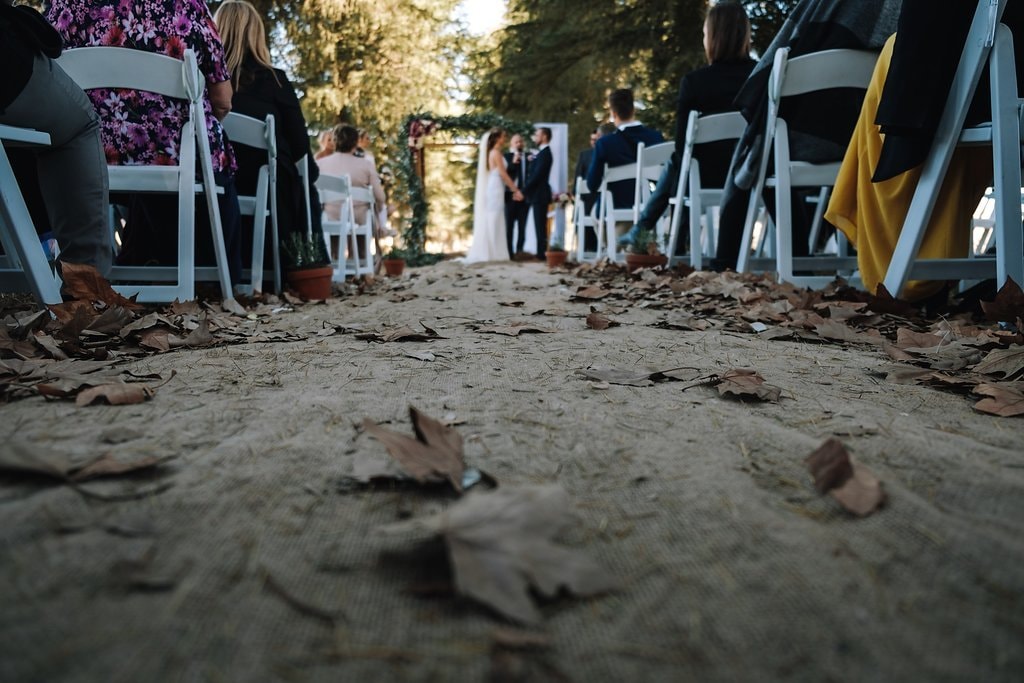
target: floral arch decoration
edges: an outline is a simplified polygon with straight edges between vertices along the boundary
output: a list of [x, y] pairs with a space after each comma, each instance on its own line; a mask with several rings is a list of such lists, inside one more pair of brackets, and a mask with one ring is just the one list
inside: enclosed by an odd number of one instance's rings
[[405, 247], [412, 262], [421, 264], [433, 261], [425, 252], [428, 207], [424, 192], [423, 176], [426, 138], [439, 130], [480, 133], [494, 127], [502, 127], [510, 133], [528, 134], [532, 129], [532, 124], [493, 114], [473, 114], [458, 116], [435, 116], [428, 112], [419, 112], [407, 116], [400, 129], [397, 144], [396, 178], [401, 198], [409, 209], [409, 214], [404, 220], [402, 235]]

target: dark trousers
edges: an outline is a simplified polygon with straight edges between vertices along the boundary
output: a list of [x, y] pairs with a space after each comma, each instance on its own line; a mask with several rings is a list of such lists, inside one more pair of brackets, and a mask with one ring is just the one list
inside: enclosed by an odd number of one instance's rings
[[[740, 250], [751, 190], [735, 187], [731, 174], [727, 179], [723, 201], [720, 210], [718, 240], [715, 260], [712, 266], [715, 270], [735, 269]], [[801, 188], [793, 190], [792, 203], [792, 215], [793, 257], [808, 256], [808, 239], [813, 216], [806, 199], [808, 195], [817, 194], [817, 188]], [[764, 202], [774, 221], [775, 215], [775, 190], [766, 188], [763, 193]]]
[[[547, 215], [550, 202], [538, 203], [530, 204], [530, 208], [533, 213], [536, 235], [536, 250], [538, 256], [542, 255], [547, 249]], [[519, 244], [522, 245], [522, 238]]]
[[[513, 201], [507, 197], [505, 205], [506, 231], [507, 244], [510, 257], [514, 254], [522, 251], [525, 240], [525, 230], [528, 218], [529, 210], [529, 205], [525, 202]], [[518, 236], [514, 249], [513, 240], [513, 234], [518, 225]]]

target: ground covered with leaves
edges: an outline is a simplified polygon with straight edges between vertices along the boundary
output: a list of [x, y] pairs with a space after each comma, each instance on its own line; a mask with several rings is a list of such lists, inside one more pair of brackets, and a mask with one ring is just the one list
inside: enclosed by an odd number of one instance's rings
[[39, 316], [9, 299], [0, 306], [0, 580], [7, 586], [0, 616], [0, 679], [32, 681], [251, 680], [570, 681], [601, 680], [1016, 680], [1024, 665], [1024, 340], [1019, 332], [1024, 296], [1011, 286], [975, 309], [938, 316], [836, 287], [814, 294], [749, 276], [622, 271], [605, 265], [551, 273], [538, 264], [459, 265], [447, 262], [313, 304], [273, 298], [230, 307], [191, 303], [141, 308], [81, 273], [71, 288], [79, 300]]

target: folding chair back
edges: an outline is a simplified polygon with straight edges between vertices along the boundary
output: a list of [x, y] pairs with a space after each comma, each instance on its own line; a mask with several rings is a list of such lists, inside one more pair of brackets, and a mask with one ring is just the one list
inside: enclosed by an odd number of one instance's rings
[[0, 125], [0, 242], [3, 246], [4, 256], [0, 258], [0, 291], [7, 292], [31, 291], [40, 304], [61, 304], [59, 284], [49, 267], [19, 186], [5, 150], [5, 146], [50, 146], [50, 138], [48, 134], [29, 129]]
[[[996, 278], [999, 288], [1010, 278], [1020, 285], [1024, 284], [1024, 226], [1021, 219], [1021, 141], [1024, 134], [1021, 123], [1022, 105], [1016, 86], [1016, 67], [1012, 32], [1000, 22], [1008, 0], [979, 0], [932, 146], [921, 168], [921, 174], [884, 281], [886, 289], [897, 296], [908, 280]], [[993, 148], [995, 217], [993, 229], [996, 245], [996, 258], [916, 260], [918, 253], [956, 144], [988, 144]], [[991, 125], [965, 129], [964, 122], [987, 58], [989, 65], [993, 119]]]
[[[353, 206], [352, 219], [352, 233], [358, 249], [354, 255], [357, 265], [357, 275], [371, 275], [375, 273], [374, 257], [376, 250], [374, 224], [377, 218], [377, 213], [374, 195], [370, 188], [354, 186], [349, 190]], [[357, 204], [365, 205], [366, 211], [364, 221], [356, 222], [354, 209]], [[363, 256], [359, 255], [358, 248], [359, 244], [363, 244]]]
[[616, 207], [609, 185], [618, 182], [628, 180], [636, 181], [638, 173], [638, 165], [636, 161], [628, 164], [613, 167], [605, 166], [601, 184], [598, 190], [597, 222], [598, 250], [599, 255], [604, 249], [604, 242], [607, 238], [607, 255], [610, 261], [616, 261], [618, 256], [617, 243], [616, 223], [632, 221], [635, 213], [633, 206], [623, 207]]
[[[780, 48], [776, 52], [768, 88], [769, 101], [765, 136], [757, 181], [751, 194], [737, 271], [746, 271], [755, 217], [764, 186], [774, 187], [776, 194], [776, 264], [779, 280], [812, 287], [824, 286], [835, 278], [831, 275], [814, 277], [794, 276], [792, 232], [792, 188], [833, 186], [842, 160], [828, 163], [813, 163], [791, 160], [788, 127], [780, 112], [783, 98], [839, 88], [855, 88], [867, 91], [877, 59], [877, 52], [856, 50], [827, 50], [789, 59], [789, 48]], [[856, 259], [848, 257], [833, 259], [812, 257], [800, 262], [802, 268], [822, 270], [856, 269]], [[775, 177], [766, 178], [770, 150], [774, 150]]]
[[[694, 156], [694, 145], [729, 140], [739, 140], [747, 125], [746, 119], [738, 112], [731, 112], [702, 116], [697, 111], [691, 111], [688, 119], [684, 150], [680, 165], [679, 178], [674, 198], [669, 201], [672, 211], [668, 252], [670, 263], [675, 254], [680, 232], [683, 212], [689, 203], [690, 255], [691, 266], [698, 269], [702, 268], [703, 256], [713, 254], [717, 243], [717, 234], [712, 209], [721, 203], [723, 188], [705, 188], [702, 183], [698, 161]], [[701, 220], [706, 211], [706, 227], [702, 230]]]
[[592, 206], [590, 214], [586, 210], [583, 195], [589, 193], [585, 178], [577, 177], [575, 188], [575, 200], [572, 219], [574, 228], [575, 249], [578, 263], [587, 260], [596, 260], [600, 253], [600, 248], [589, 254], [585, 253], [586, 234], [588, 229], [595, 232], [595, 241], [597, 237], [596, 230], [597, 222], [596, 215], [597, 205]]
[[[353, 207], [351, 180], [349, 175], [337, 176], [321, 174], [316, 181], [316, 186], [319, 190], [321, 203], [338, 202], [340, 206], [338, 219], [330, 219], [324, 211], [322, 218], [322, 226], [324, 238], [329, 254], [332, 246], [330, 240], [332, 235], [337, 236], [338, 240], [337, 257], [334, 261], [334, 272], [332, 277], [335, 281], [344, 282], [347, 275], [359, 275], [358, 251], [352, 225]], [[349, 255], [355, 255], [350, 266]]]
[[[178, 166], [108, 166], [110, 192], [143, 192], [178, 194], [178, 264], [176, 268], [144, 267], [116, 267], [112, 269], [111, 280], [172, 281], [175, 285], [115, 285], [115, 289], [127, 293], [138, 293], [138, 301], [166, 301], [195, 299], [195, 279], [212, 276], [219, 281], [224, 299], [233, 298], [208, 136], [202, 101], [205, 84], [192, 50], [186, 50], [182, 60], [158, 54], [118, 47], [84, 47], [65, 51], [57, 62], [81, 89], [112, 88], [146, 91], [189, 102], [188, 117], [182, 129]], [[205, 194], [209, 214], [217, 266], [215, 272], [195, 268], [195, 193]], [[196, 160], [201, 170], [201, 181], [195, 182]]]
[[263, 270], [265, 238], [268, 219], [271, 232], [272, 274], [275, 292], [281, 292], [281, 272], [279, 248], [279, 228], [277, 210], [277, 148], [274, 115], [267, 115], [264, 121], [236, 113], [231, 112], [222, 123], [233, 145], [241, 145], [265, 151], [267, 156], [266, 164], [259, 166], [255, 196], [239, 195], [240, 215], [253, 217], [253, 229], [252, 258], [249, 272], [250, 284], [247, 293], [254, 294], [262, 291], [264, 274]]

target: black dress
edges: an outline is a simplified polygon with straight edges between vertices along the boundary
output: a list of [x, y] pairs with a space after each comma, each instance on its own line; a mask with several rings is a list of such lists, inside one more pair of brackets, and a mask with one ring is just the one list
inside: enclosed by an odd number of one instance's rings
[[[266, 68], [250, 59], [243, 63], [239, 83], [232, 100], [232, 111], [261, 120], [269, 114], [274, 115], [278, 158], [277, 171], [279, 240], [284, 243], [292, 232], [306, 232], [306, 214], [304, 193], [310, 193], [314, 233], [320, 233], [319, 200], [313, 183], [318, 175], [318, 168], [312, 159], [306, 125], [294, 88], [282, 70]], [[266, 162], [265, 152], [240, 145], [234, 145], [238, 166], [236, 182], [239, 193], [243, 195], [255, 195], [259, 168]], [[309, 160], [309, 184], [304, 188], [295, 163], [305, 155]], [[251, 236], [251, 229], [244, 229], [242, 234]]]

